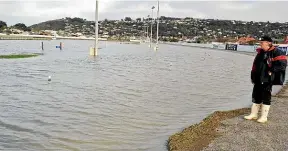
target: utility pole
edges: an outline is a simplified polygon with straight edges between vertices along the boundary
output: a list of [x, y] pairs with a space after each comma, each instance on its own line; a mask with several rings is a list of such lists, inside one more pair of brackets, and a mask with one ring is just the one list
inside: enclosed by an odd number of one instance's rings
[[150, 9], [152, 9], [152, 13], [151, 17], [152, 15], [151, 26], [151, 32], [150, 43], [150, 47], [152, 47], [153, 38], [152, 37], [153, 31], [152, 33], [153, 27], [153, 11], [155, 7], [154, 6]]
[[157, 14], [157, 34], [156, 45], [155, 50], [158, 50], [158, 46], [159, 42], [158, 43], [159, 37], [159, 0], [158, 0], [158, 4], [156, 5], [158, 5]]

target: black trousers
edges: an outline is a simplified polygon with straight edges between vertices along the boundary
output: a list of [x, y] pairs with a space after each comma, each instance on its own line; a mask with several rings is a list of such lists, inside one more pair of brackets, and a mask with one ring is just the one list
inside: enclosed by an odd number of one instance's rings
[[271, 105], [271, 100], [272, 84], [270, 83], [265, 83], [261, 84], [254, 84], [252, 96], [252, 102], [258, 104], [264, 103], [262, 104], [266, 105]]

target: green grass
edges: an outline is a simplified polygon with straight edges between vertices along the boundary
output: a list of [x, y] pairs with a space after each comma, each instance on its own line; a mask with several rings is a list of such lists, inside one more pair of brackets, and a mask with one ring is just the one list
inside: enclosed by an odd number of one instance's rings
[[0, 59], [12, 59], [25, 58], [29, 58], [38, 56], [38, 54], [11, 54], [7, 55], [0, 55]]

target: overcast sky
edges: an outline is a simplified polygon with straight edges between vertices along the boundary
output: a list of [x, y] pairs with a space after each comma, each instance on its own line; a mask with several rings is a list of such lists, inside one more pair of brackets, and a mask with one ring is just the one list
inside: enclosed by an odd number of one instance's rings
[[[244, 1], [196, 1], [166, 0], [160, 0], [160, 16], [183, 17], [205, 18], [224, 19], [254, 21], [288, 22], [287, 11], [288, 1]], [[29, 25], [53, 19], [59, 19], [65, 17], [81, 17], [90, 20], [94, 20], [95, 0], [28, 0], [0, 0], [0, 20], [6, 21], [8, 25], [12, 25], [21, 22]], [[128, 1], [112, 0], [99, 0], [99, 14], [100, 20], [107, 18], [108, 19], [121, 19], [127, 16], [134, 18], [141, 17], [147, 17], [147, 15], [151, 15], [151, 7], [157, 5], [157, 1], [147, 0], [132, 0]], [[156, 8], [153, 15], [156, 16]]]

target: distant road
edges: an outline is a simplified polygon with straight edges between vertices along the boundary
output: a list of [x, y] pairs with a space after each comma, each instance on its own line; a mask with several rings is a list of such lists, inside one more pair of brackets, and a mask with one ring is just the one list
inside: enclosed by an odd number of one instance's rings
[[[51, 40], [55, 38], [58, 39], [63, 39], [80, 40], [95, 40], [95, 38], [79, 37], [68, 37], [58, 36], [54, 37], [56, 36], [39, 35], [29, 35], [13, 34], [8, 35], [4, 34], [0, 34], [0, 40], [42, 40], [44, 39]], [[99, 41], [107, 41], [107, 39], [105, 38], [98, 38]]]

